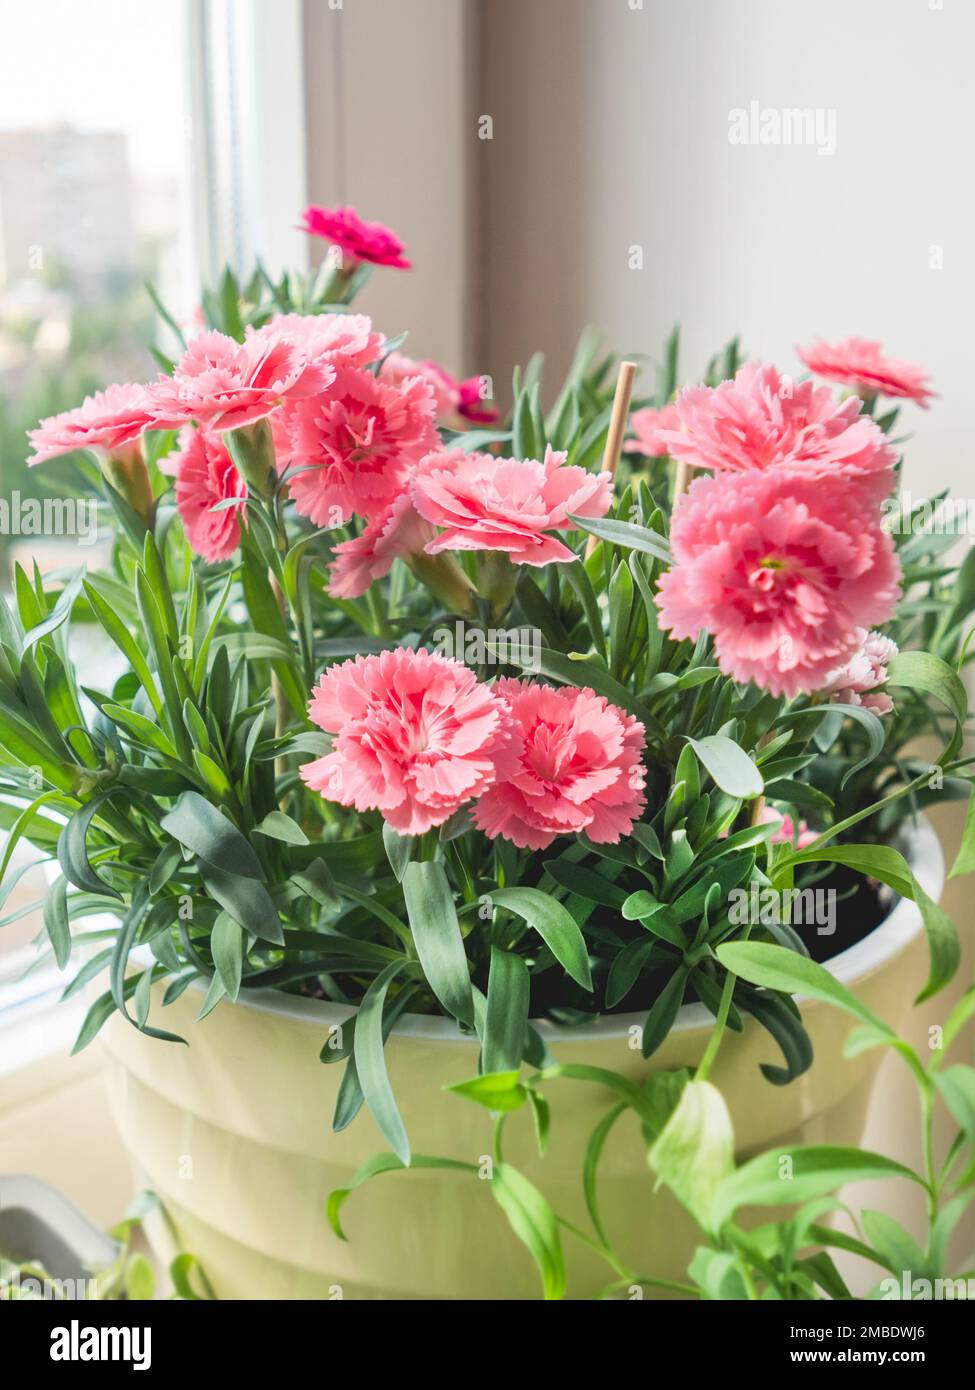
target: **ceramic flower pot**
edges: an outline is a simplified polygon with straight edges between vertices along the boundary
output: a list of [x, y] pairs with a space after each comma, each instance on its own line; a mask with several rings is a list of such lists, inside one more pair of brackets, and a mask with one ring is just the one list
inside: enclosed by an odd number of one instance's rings
[[[112, 1108], [140, 1181], [158, 1192], [173, 1218], [181, 1246], [200, 1257], [220, 1298], [313, 1299], [344, 1298], [510, 1299], [539, 1297], [536, 1270], [478, 1176], [424, 1168], [380, 1176], [352, 1196], [343, 1212], [348, 1244], [335, 1237], [323, 1216], [328, 1193], [346, 1184], [361, 1162], [387, 1147], [366, 1113], [341, 1135], [329, 1129], [342, 1069], [318, 1060], [329, 1027], [347, 1018], [349, 1010], [271, 992], [250, 995], [237, 1005], [223, 1003], [202, 1023], [195, 1023], [202, 996], [191, 989], [165, 1011], [166, 1025], [189, 1039], [189, 1048], [148, 1040], [116, 1014], [102, 1033]], [[787, 1088], [774, 1087], [759, 1073], [759, 1063], [780, 1061], [768, 1034], [749, 1019], [742, 1034], [725, 1037], [711, 1078], [729, 1102], [742, 1158], [776, 1143], [860, 1143], [871, 1086], [882, 1058], [879, 1048], [844, 1061], [845, 1022], [835, 1010], [809, 1000], [799, 1002], [816, 1053], [812, 1069]], [[404, 1016], [386, 1046], [389, 1072], [414, 1151], [477, 1163], [490, 1148], [490, 1123], [484, 1111], [442, 1090], [476, 1071], [477, 1046], [444, 1018]], [[627, 1115], [610, 1136], [600, 1167], [600, 1206], [610, 1238], [640, 1273], [681, 1281], [698, 1239], [689, 1220], [667, 1191], [656, 1193], [635, 1121]], [[528, 1116], [517, 1114], [506, 1130], [506, 1156], [542, 1188], [558, 1212], [588, 1230], [581, 1180], [584, 1145], [612, 1100], [601, 1086], [562, 1081], [548, 1087], [554, 1117], [548, 1154], [539, 1161]], [[899, 900], [881, 926], [828, 963], [832, 973], [895, 1027], [903, 1021], [925, 969], [920, 915], [912, 901]], [[558, 1061], [597, 1065], [640, 1079], [647, 1066], [632, 1035], [643, 1015], [611, 1016], [583, 1029], [539, 1025]], [[656, 1068], [694, 1067], [702, 1055], [712, 1020], [701, 1005], [684, 1006], [673, 1032], [651, 1061]], [[936, 834], [923, 822], [910, 835], [904, 849], [923, 888], [936, 900], [943, 886], [944, 864]], [[569, 1296], [589, 1296], [611, 1282], [613, 1274], [597, 1256], [568, 1237]]]

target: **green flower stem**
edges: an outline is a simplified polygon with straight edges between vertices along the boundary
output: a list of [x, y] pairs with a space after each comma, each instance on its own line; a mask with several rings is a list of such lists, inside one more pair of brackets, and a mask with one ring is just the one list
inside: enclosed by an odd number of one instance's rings
[[374, 635], [381, 639], [389, 637], [389, 629], [387, 620], [375, 585], [371, 585], [366, 592], [366, 600], [373, 626]]
[[221, 438], [236, 468], [252, 493], [266, 502], [272, 502], [277, 475], [272, 435], [268, 420], [264, 418], [250, 425], [224, 432]]
[[95, 453], [103, 476], [108, 483], [128, 504], [144, 523], [151, 535], [154, 531], [155, 515], [155, 501], [140, 441], [122, 450], [104, 455], [101, 450]]
[[453, 556], [445, 553], [435, 556], [421, 552], [408, 558], [407, 563], [414, 576], [442, 603], [449, 612], [472, 618], [477, 616], [476, 601], [477, 591]]
[[506, 611], [513, 597], [518, 577], [518, 570], [505, 553], [500, 551], [480, 552], [476, 558], [478, 582], [478, 592], [490, 603], [492, 616], [499, 617]]
[[695, 1080], [699, 1082], [707, 1080], [718, 1052], [727, 1023], [737, 977], [729, 971], [725, 977], [717, 1015], [703, 1055], [695, 1074]]

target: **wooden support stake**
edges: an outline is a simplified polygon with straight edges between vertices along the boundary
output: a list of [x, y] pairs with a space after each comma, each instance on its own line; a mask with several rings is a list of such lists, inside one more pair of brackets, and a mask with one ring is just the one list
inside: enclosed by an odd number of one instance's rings
[[689, 477], [689, 465], [683, 460], [676, 462], [675, 480], [673, 492], [672, 511], [675, 510], [681, 498], [687, 490]]
[[[615, 475], [624, 436], [633, 386], [638, 369], [637, 364], [623, 359], [620, 363], [612, 410], [602, 464], [603, 470]], [[597, 538], [591, 535], [586, 548], [586, 558], [592, 553], [597, 543]]]

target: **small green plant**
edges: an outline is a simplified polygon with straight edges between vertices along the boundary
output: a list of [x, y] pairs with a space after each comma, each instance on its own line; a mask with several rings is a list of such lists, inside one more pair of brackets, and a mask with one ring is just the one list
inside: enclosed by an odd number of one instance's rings
[[[116, 1256], [107, 1266], [89, 1271], [80, 1289], [73, 1284], [70, 1296], [65, 1290], [65, 1281], [54, 1276], [27, 1254], [0, 1253], [0, 1299], [9, 1301], [72, 1297], [96, 1301], [153, 1301], [157, 1296], [157, 1277], [152, 1264], [142, 1252], [132, 1248], [133, 1239], [149, 1215], [157, 1215], [169, 1226], [171, 1234], [175, 1235], [170, 1219], [155, 1193], [144, 1191], [136, 1196], [123, 1218], [108, 1234], [118, 1245]], [[169, 1265], [169, 1277], [173, 1290], [169, 1297], [177, 1301], [213, 1300], [215, 1296], [203, 1269], [196, 1257], [188, 1252], [179, 1252]]]
[[[775, 944], [742, 942], [718, 948], [727, 970], [771, 999], [785, 990], [823, 1001], [859, 1021], [846, 1043], [847, 1058], [873, 1047], [890, 1047], [909, 1069], [917, 1087], [925, 1169], [919, 1173], [890, 1158], [858, 1148], [799, 1146], [769, 1150], [738, 1166], [733, 1129], [725, 1099], [706, 1077], [707, 1061], [692, 1075], [688, 1070], [653, 1072], [641, 1086], [602, 1068], [578, 1065], [545, 1067], [524, 1079], [518, 1069], [480, 1075], [450, 1087], [450, 1091], [494, 1113], [492, 1195], [537, 1265], [545, 1299], [560, 1299], [569, 1286], [562, 1234], [597, 1250], [615, 1276], [599, 1297], [630, 1297], [642, 1289], [713, 1300], [845, 1300], [854, 1298], [830, 1254], [835, 1249], [861, 1257], [882, 1272], [867, 1297], [889, 1299], [975, 1296], [975, 1270], [952, 1271], [947, 1264], [950, 1238], [975, 1196], [975, 1066], [958, 1064], [942, 1068], [943, 1057], [975, 1014], [975, 987], [955, 1005], [927, 1065], [914, 1049], [821, 966]], [[600, 1214], [597, 1169], [609, 1132], [628, 1111], [636, 1115], [647, 1148], [648, 1178], [671, 1189], [702, 1233], [683, 1284], [630, 1268], [615, 1248]], [[547, 1150], [549, 1087], [565, 1080], [598, 1086], [612, 1093], [613, 1103], [593, 1129], [581, 1178], [592, 1229], [584, 1231], [555, 1212], [541, 1190], [504, 1158], [504, 1130], [517, 1110], [532, 1112], [540, 1156]], [[923, 1246], [890, 1215], [870, 1209], [855, 1215], [835, 1195], [848, 1182], [897, 1177], [921, 1186], [926, 1195], [927, 1227]], [[394, 1154], [383, 1154], [364, 1164], [347, 1187], [331, 1194], [327, 1214], [335, 1234], [345, 1239], [339, 1213], [353, 1190], [373, 1177], [404, 1167]], [[945, 1106], [959, 1128], [942, 1163], [934, 1159], [933, 1126], [937, 1104]], [[742, 1211], [760, 1207], [794, 1207], [789, 1216], [760, 1226], [739, 1224]], [[440, 1166], [480, 1176], [477, 1165], [415, 1156], [414, 1166]], [[852, 1235], [827, 1223], [839, 1211], [848, 1215], [857, 1233]]]

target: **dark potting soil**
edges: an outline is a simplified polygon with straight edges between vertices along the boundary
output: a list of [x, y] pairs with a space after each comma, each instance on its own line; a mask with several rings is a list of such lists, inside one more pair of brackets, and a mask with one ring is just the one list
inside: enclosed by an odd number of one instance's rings
[[[824, 963], [862, 940], [888, 916], [896, 900], [890, 891], [845, 866], [833, 866], [830, 872], [811, 885], [815, 893], [834, 895], [815, 899], [820, 907], [819, 920], [799, 925], [795, 928], [814, 961]], [[604, 970], [594, 982], [596, 999], [586, 998], [580, 989], [578, 999], [570, 1001], [579, 1011], [592, 1012], [592, 1003], [596, 1003], [595, 1012], [605, 1014], [639, 1012], [649, 1009], [670, 976], [670, 971], [652, 971], [640, 978], [625, 998], [612, 1008], [607, 1008], [602, 993], [605, 983]], [[553, 1014], [558, 1018], [567, 1009], [567, 987], [572, 985], [560, 971], [549, 970], [532, 978], [530, 1015], [535, 1018]], [[607, 913], [605, 925], [616, 931], [620, 928], [619, 918]], [[638, 939], [643, 929], [635, 922], [628, 939]], [[691, 987], [685, 997], [685, 1002], [694, 1002], [698, 996]], [[571, 1022], [570, 1016], [561, 1021]]]
[[[795, 927], [814, 961], [825, 963], [865, 938], [889, 915], [895, 899], [889, 890], [844, 866], [836, 865], [812, 886], [816, 892], [836, 895], [816, 900], [828, 911], [820, 911], [820, 926], [813, 922]], [[584, 1021], [583, 1015], [640, 1012], [650, 1008], [671, 973], [657, 970], [643, 975], [628, 994], [614, 1008], [606, 1008], [604, 994], [606, 970], [594, 972], [594, 992], [590, 995], [577, 988], [560, 969], [551, 969], [531, 978], [530, 1017], [537, 1018], [549, 1016], [563, 1022]], [[621, 925], [627, 927], [629, 940], [639, 939], [644, 930], [638, 923], [621, 924], [620, 917], [606, 908], [592, 918], [619, 935]], [[328, 998], [318, 981], [305, 981], [298, 988], [298, 993], [323, 1000]], [[351, 999], [356, 996], [357, 981], [342, 979]], [[697, 993], [689, 988], [684, 1002], [694, 1002]]]

